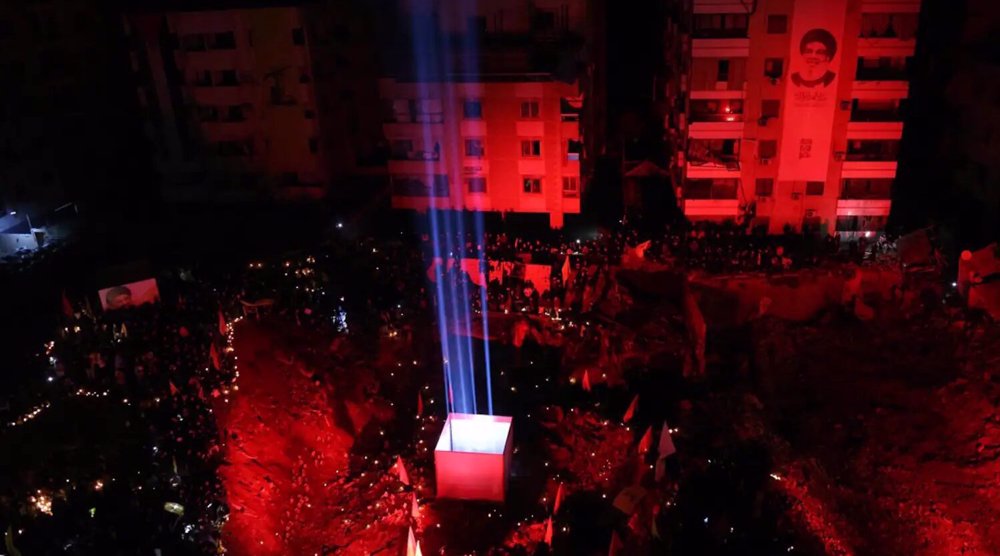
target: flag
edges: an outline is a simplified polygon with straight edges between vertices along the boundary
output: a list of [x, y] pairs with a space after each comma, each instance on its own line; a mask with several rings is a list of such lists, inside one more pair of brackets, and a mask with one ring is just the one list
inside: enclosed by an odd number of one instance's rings
[[620, 553], [621, 553], [624, 547], [622, 542], [616, 531], [613, 531], [609, 548], [609, 556], [615, 556]]
[[178, 394], [179, 390], [170, 379], [168, 381], [171, 395], [174, 396]]
[[65, 290], [63, 290], [61, 296], [62, 309], [65, 316], [72, 317], [74, 313], [73, 306], [68, 297]]
[[553, 514], [557, 514], [560, 508], [563, 496], [563, 485], [561, 482], [558, 486], [557, 491], [555, 497], [553, 508]]
[[411, 525], [408, 532], [406, 552], [406, 556], [415, 556], [417, 553], [417, 545], [414, 532]]
[[582, 380], [582, 387], [584, 391], [589, 392], [591, 391], [591, 385], [588, 370], [585, 369]]
[[212, 365], [215, 370], [220, 370], [221, 366], [219, 355], [214, 342], [210, 343], [210, 357]]
[[397, 461], [395, 465], [396, 471], [400, 481], [405, 485], [410, 486], [410, 480], [403, 461], [401, 457], [397, 456]]
[[424, 405], [422, 397], [422, 395], [418, 390], [417, 409], [417, 414], [418, 416], [422, 416], [424, 409]]
[[227, 328], [225, 319], [221, 309], [221, 307], [218, 312], [218, 323], [220, 335], [226, 336], [227, 332]]
[[122, 323], [121, 330], [121, 335], [126, 338], [128, 337], [128, 333], [127, 328], [125, 323]]
[[546, 525], [544, 534], [544, 538], [543, 542], [551, 547], [553, 539], [553, 528], [552, 517], [550, 516], [546, 521]]
[[419, 518], [419, 508], [416, 491], [412, 492], [411, 507], [411, 516], [414, 520]]
[[672, 439], [669, 427], [665, 421], [664, 423], [659, 440], [658, 449], [658, 457], [662, 459], [676, 453], [676, 449]]
[[639, 399], [638, 393], [633, 399], [626, 411], [622, 419], [624, 423], [629, 423], [634, 416], [637, 406]]
[[562, 266], [561, 273], [562, 281], [564, 285], [568, 285], [570, 278], [571, 273], [571, 269], [570, 258], [568, 254], [565, 257], [564, 262]]
[[652, 446], [652, 426], [650, 426], [644, 434], [641, 439], [638, 446], [638, 453], [642, 455], [646, 454]]

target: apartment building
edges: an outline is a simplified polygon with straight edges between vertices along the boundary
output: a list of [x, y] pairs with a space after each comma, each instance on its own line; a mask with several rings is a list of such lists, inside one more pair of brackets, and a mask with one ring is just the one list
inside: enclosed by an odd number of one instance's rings
[[437, 0], [430, 2], [403, 2], [397, 67], [390, 68], [379, 87], [387, 115], [383, 130], [390, 147], [388, 167], [393, 208], [424, 210], [432, 207], [462, 210], [529, 213], [547, 216], [551, 227], [562, 227], [566, 214], [580, 213], [581, 167], [586, 151], [581, 134], [581, 119], [587, 118], [585, 91], [593, 90], [581, 48], [589, 35], [587, 2], [498, 0], [470, 3], [459, 0]]
[[134, 14], [124, 18], [140, 105], [144, 111], [145, 133], [155, 148], [155, 163], [162, 178], [165, 197], [175, 200], [214, 200], [265, 195], [281, 197], [316, 197], [323, 194], [329, 170], [321, 155], [321, 142], [311, 60], [302, 10], [296, 7]]
[[686, 64], [679, 78], [680, 112], [673, 120], [679, 140], [674, 165], [677, 200], [688, 219], [737, 220], [751, 217], [753, 226], [777, 234], [787, 229], [821, 233], [872, 234], [882, 230], [889, 214], [908, 90], [908, 66], [913, 55], [921, 0], [758, 0], [751, 3], [734, 0], [693, 0], [687, 20], [683, 54]]
[[580, 160], [582, 152], [579, 126], [580, 110], [576, 85], [546, 79], [537, 81], [407, 82], [386, 79], [381, 83], [380, 93], [390, 111], [384, 130], [390, 145], [389, 175], [391, 183], [393, 208], [423, 210], [434, 208], [457, 210], [511, 212], [547, 214], [552, 227], [562, 227], [565, 215], [580, 212]]

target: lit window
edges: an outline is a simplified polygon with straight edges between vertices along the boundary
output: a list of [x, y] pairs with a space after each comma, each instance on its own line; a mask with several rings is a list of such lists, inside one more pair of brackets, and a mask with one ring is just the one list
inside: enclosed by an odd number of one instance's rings
[[484, 143], [482, 139], [465, 139], [465, 155], [468, 157], [483, 157], [485, 153]]
[[529, 140], [521, 140], [521, 156], [527, 158], [536, 158], [541, 156], [540, 149], [541, 141], [538, 139], [533, 139]]
[[465, 119], [482, 119], [482, 104], [480, 100], [476, 99], [466, 99], [463, 104], [463, 115]]
[[563, 197], [575, 197], [579, 196], [579, 178], [575, 176], [567, 176], [562, 178]]

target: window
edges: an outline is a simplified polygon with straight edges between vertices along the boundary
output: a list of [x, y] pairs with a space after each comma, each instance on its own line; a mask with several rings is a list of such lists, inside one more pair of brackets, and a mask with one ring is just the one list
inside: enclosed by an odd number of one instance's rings
[[562, 177], [562, 189], [564, 197], [579, 197], [579, 178], [575, 176]]
[[238, 85], [237, 71], [233, 70], [220, 70], [217, 75], [216, 84], [220, 86], [234, 86]]
[[757, 197], [771, 197], [773, 194], [774, 178], [756, 178], [755, 193]]
[[537, 10], [534, 16], [534, 27], [535, 31], [551, 31], [555, 29], [556, 20], [556, 16], [555, 12], [544, 10]]
[[198, 106], [197, 109], [198, 120], [202, 122], [213, 122], [218, 120], [219, 116], [217, 108], [213, 106]]
[[521, 156], [528, 158], [536, 158], [541, 156], [540, 150], [541, 141], [538, 139], [533, 139], [529, 140], [521, 140]]
[[746, 37], [749, 19], [747, 13], [729, 13], [727, 14], [695, 14], [693, 24], [693, 37], [698, 38], [737, 38]]
[[442, 123], [444, 118], [442, 104], [440, 99], [417, 99], [415, 103], [416, 121], [422, 123]]
[[572, 161], [579, 161], [581, 156], [583, 146], [582, 141], [577, 140], [569, 139], [567, 143], [567, 160]]
[[316, 138], [309, 138], [308, 142], [310, 153], [314, 154], [318, 154], [319, 140]]
[[465, 155], [468, 157], [483, 157], [485, 153], [484, 142], [482, 138], [477, 138], [473, 139], [465, 139]]
[[805, 194], [808, 196], [822, 196], [824, 192], [824, 181], [806, 181], [806, 187]]
[[193, 81], [196, 86], [208, 87], [213, 85], [212, 71], [205, 71], [197, 71], [194, 76]]
[[181, 39], [181, 48], [185, 51], [190, 52], [206, 50], [206, 44], [204, 35], [198, 34], [191, 35], [184, 35]]
[[523, 119], [537, 119], [539, 116], [539, 101], [535, 100], [531, 100], [529, 101], [522, 101], [520, 108], [520, 117]]
[[717, 65], [717, 82], [725, 82], [729, 80], [730, 68], [730, 60], [726, 59], [719, 59]]
[[787, 32], [787, 15], [781, 14], [768, 15], [767, 22], [767, 34], [782, 34]]
[[486, 193], [486, 177], [472, 177], [465, 180], [468, 193]]
[[767, 58], [765, 61], [764, 75], [772, 79], [780, 79], [783, 73], [783, 58]]
[[229, 105], [227, 109], [225, 117], [225, 121], [230, 122], [241, 122], [246, 120], [244, 108], [242, 105]]
[[780, 100], [769, 100], [762, 100], [761, 105], [761, 118], [778, 118], [780, 114]]
[[303, 28], [293, 28], [292, 31], [292, 38], [293, 44], [301, 46], [305, 44], [305, 36]]
[[466, 119], [482, 119], [482, 104], [480, 99], [466, 99], [463, 103], [463, 117]]
[[767, 159], [771, 159], [775, 157], [777, 153], [777, 140], [761, 140], [758, 145], [758, 158], [762, 160]]
[[527, 194], [541, 194], [541, 179], [537, 177], [523, 177], [523, 192]]
[[414, 149], [412, 140], [408, 139], [397, 139], [390, 142], [390, 149], [391, 157], [396, 160], [406, 160], [411, 157]]
[[216, 33], [212, 36], [210, 48], [215, 50], [228, 49], [236, 49], [236, 44], [234, 32], [223, 32], [221, 33]]

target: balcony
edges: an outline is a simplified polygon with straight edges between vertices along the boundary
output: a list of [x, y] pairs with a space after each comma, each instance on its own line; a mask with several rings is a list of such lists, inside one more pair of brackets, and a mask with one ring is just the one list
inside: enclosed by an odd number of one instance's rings
[[440, 161], [440, 152], [437, 150], [416, 150], [414, 151], [390, 153], [389, 161]]
[[895, 178], [897, 169], [897, 162], [893, 160], [849, 160], [842, 163], [841, 178]]
[[892, 66], [884, 67], [866, 67], [859, 65], [857, 69], [855, 79], [858, 81], [908, 81], [907, 71], [905, 67]]

